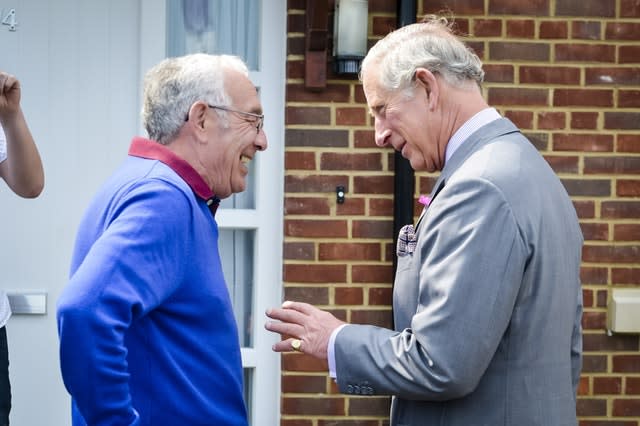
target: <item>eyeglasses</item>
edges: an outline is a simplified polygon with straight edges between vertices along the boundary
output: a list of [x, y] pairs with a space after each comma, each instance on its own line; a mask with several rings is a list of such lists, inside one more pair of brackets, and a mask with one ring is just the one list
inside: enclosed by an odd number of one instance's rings
[[214, 109], [218, 109], [238, 114], [255, 118], [254, 122], [258, 135], [264, 124], [264, 114], [258, 114], [247, 112], [237, 110], [222, 106], [212, 105], [208, 105], [208, 107]]

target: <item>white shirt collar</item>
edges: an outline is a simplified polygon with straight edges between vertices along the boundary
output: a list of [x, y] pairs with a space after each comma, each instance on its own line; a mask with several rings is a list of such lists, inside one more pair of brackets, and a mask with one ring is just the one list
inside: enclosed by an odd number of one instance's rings
[[469, 136], [477, 130], [495, 120], [501, 118], [501, 117], [495, 108], [488, 107], [477, 113], [462, 125], [454, 134], [448, 142], [445, 153], [445, 164], [447, 163], [455, 151], [467, 140]]

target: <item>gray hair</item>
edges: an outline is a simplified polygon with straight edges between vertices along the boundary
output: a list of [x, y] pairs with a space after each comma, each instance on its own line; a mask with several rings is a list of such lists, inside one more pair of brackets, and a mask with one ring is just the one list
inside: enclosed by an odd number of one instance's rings
[[[164, 145], [172, 141], [184, 124], [190, 108], [196, 101], [204, 101], [211, 105], [229, 106], [230, 101], [229, 96], [225, 88], [225, 78], [227, 70], [234, 70], [248, 76], [248, 69], [244, 62], [238, 57], [229, 55], [214, 55], [199, 53], [179, 57], [167, 58], [156, 65], [146, 73], [144, 80], [142, 118], [144, 126], [150, 138]], [[226, 121], [226, 112], [215, 109], [217, 113]]]
[[378, 71], [379, 82], [384, 89], [391, 91], [409, 91], [414, 85], [415, 72], [417, 68], [424, 68], [444, 78], [447, 83], [460, 88], [472, 80], [480, 87], [484, 77], [481, 60], [476, 54], [454, 35], [449, 21], [445, 18], [432, 15], [426, 17], [422, 22], [404, 26], [392, 32], [379, 41], [371, 48], [362, 62], [360, 79], [371, 65], [379, 66]]

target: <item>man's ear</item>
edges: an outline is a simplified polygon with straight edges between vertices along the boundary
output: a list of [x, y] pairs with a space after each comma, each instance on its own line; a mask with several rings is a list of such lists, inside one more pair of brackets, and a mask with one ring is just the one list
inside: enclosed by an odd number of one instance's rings
[[426, 96], [429, 109], [432, 110], [435, 108], [438, 102], [440, 89], [438, 80], [432, 72], [425, 68], [418, 68], [415, 72], [415, 78], [417, 87], [421, 88], [426, 92]]
[[198, 130], [205, 130], [205, 122], [206, 114], [208, 107], [205, 103], [198, 101], [193, 104], [190, 108], [188, 113], [188, 117], [187, 121]]

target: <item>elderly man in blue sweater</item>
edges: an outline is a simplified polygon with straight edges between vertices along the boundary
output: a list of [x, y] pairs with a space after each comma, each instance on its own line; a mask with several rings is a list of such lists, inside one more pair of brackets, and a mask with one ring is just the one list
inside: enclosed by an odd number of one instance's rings
[[72, 397], [73, 425], [248, 425], [243, 399], [242, 370], [236, 323], [221, 268], [215, 212], [219, 200], [246, 189], [247, 162], [267, 147], [261, 104], [244, 62], [233, 56], [196, 54], [163, 60], [145, 75], [143, 121], [150, 138], [133, 138], [126, 161], [100, 189], [81, 220], [71, 265], [70, 280], [57, 303], [61, 369], [65, 385]]

